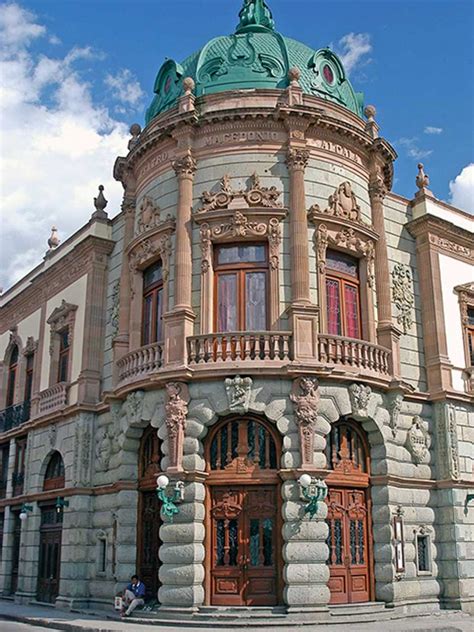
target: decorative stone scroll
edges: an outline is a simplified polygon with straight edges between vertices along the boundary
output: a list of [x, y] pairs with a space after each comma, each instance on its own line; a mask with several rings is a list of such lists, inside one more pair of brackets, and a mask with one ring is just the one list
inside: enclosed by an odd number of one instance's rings
[[410, 266], [403, 264], [396, 264], [392, 272], [392, 295], [395, 305], [399, 311], [397, 318], [397, 322], [401, 325], [404, 333], [407, 334], [413, 324], [413, 319], [412, 312], [414, 304], [413, 275]]
[[282, 191], [277, 190], [275, 186], [265, 187], [261, 184], [259, 176], [254, 172], [250, 178], [250, 183], [245, 191], [232, 188], [230, 177], [226, 174], [220, 179], [220, 189], [214, 192], [204, 191], [201, 197], [203, 205], [196, 213], [201, 213], [221, 209], [228, 209], [231, 205], [235, 208], [238, 204], [238, 208], [255, 207], [282, 208], [282, 203], [278, 201]]
[[[169, 275], [169, 261], [171, 253], [171, 229], [157, 238], [148, 238], [140, 242], [133, 250], [130, 254], [130, 259], [129, 261], [130, 269], [134, 274], [139, 269], [146, 267], [147, 263], [158, 258], [162, 260], [162, 268], [163, 280], [166, 281]], [[174, 230], [174, 221], [173, 228]]]
[[364, 223], [361, 216], [360, 207], [352, 190], [351, 184], [348, 180], [338, 186], [328, 199], [328, 205], [323, 211], [317, 203], [310, 207], [308, 214], [319, 213], [341, 218], [360, 223]]
[[406, 446], [412, 456], [413, 460], [417, 465], [423, 462], [428, 452], [428, 436], [420, 416], [416, 415], [413, 418], [411, 427], [407, 434]]
[[352, 414], [359, 417], [367, 417], [368, 413], [368, 407], [370, 403], [370, 400], [372, 393], [371, 387], [361, 384], [355, 383], [349, 387], [349, 395], [350, 397]]
[[400, 393], [390, 393], [387, 397], [387, 408], [389, 412], [390, 417], [389, 422], [393, 437], [395, 437], [397, 433], [398, 425], [399, 418], [403, 402], [403, 395]]
[[298, 427], [300, 439], [301, 459], [301, 468], [314, 466], [314, 435], [317, 425], [317, 420], [320, 398], [318, 378], [312, 377], [302, 377], [294, 380], [292, 391], [290, 398], [294, 405], [295, 420]]
[[24, 349], [22, 350], [23, 356], [27, 356], [31, 355], [35, 353], [38, 347], [39, 341], [37, 340], [35, 341], [33, 337], [29, 336], [27, 339]]
[[165, 417], [168, 434], [169, 450], [169, 462], [168, 471], [173, 472], [178, 472], [182, 471], [183, 446], [186, 420], [188, 409], [187, 403], [188, 399], [187, 387], [185, 383], [175, 382], [166, 383], [167, 401], [165, 408]]
[[252, 380], [250, 377], [242, 378], [238, 375], [233, 378], [227, 378], [225, 381], [225, 387], [230, 411], [239, 414], [244, 414], [248, 412], [252, 385]]

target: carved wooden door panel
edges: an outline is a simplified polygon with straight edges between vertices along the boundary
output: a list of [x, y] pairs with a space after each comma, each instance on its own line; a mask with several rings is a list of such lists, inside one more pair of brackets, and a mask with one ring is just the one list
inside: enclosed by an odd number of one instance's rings
[[329, 528], [328, 542], [329, 550], [329, 556], [328, 563], [330, 571], [329, 587], [331, 592], [331, 598], [330, 603], [353, 603], [369, 601], [370, 595], [368, 536], [368, 508], [365, 489], [330, 488], [327, 496], [328, 511], [327, 520]]
[[160, 505], [155, 491], [145, 491], [140, 493], [140, 499], [138, 551], [138, 571], [141, 579], [145, 585], [146, 591], [146, 598], [156, 600], [159, 586], [158, 571], [160, 563], [159, 558], [159, 549], [160, 545], [159, 530], [161, 525], [160, 512]]
[[211, 518], [212, 543], [211, 576], [211, 604], [216, 605], [245, 605], [250, 606], [275, 605], [277, 601], [277, 531], [276, 527], [277, 509], [276, 487], [272, 485], [264, 486], [236, 486], [214, 487], [212, 491]]
[[37, 600], [43, 602], [54, 603], [59, 593], [61, 554], [62, 532], [62, 513], [57, 512], [55, 506], [42, 507], [41, 516], [39, 562], [37, 589]]

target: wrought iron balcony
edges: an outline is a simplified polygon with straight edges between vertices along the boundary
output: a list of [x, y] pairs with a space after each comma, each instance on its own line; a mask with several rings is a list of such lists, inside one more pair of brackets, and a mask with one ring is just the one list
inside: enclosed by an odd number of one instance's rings
[[257, 332], [235, 332], [213, 333], [191, 337], [187, 339], [189, 365], [214, 364], [229, 362], [262, 362], [266, 363], [281, 362], [289, 362], [292, 358], [292, 339], [291, 332], [283, 331], [261, 331]]
[[163, 342], [156, 342], [151, 344], [141, 347], [127, 354], [117, 362], [119, 373], [119, 379], [120, 383], [139, 380], [156, 371], [162, 367], [163, 359]]
[[383, 347], [361, 340], [332, 335], [318, 334], [318, 348], [319, 362], [328, 365], [337, 365], [348, 370], [364, 369], [371, 372], [388, 376], [390, 373], [390, 351]]
[[0, 432], [5, 432], [17, 427], [28, 420], [30, 417], [30, 400], [10, 406], [0, 412]]

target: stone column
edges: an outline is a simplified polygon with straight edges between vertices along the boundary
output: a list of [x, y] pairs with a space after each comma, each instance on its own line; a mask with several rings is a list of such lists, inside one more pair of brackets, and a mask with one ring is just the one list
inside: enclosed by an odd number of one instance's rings
[[40, 530], [41, 514], [37, 503], [31, 503], [33, 507], [33, 511], [29, 512], [26, 520], [22, 522], [21, 531], [19, 560], [18, 579], [18, 586], [15, 596], [15, 601], [21, 603], [27, 603], [36, 597], [39, 559]]
[[189, 149], [185, 154], [172, 163], [178, 180], [178, 199], [176, 225], [174, 278], [174, 309], [164, 316], [167, 330], [165, 336], [165, 362], [180, 365], [185, 364], [187, 359], [186, 344], [186, 338], [192, 334], [195, 315], [191, 306], [192, 268], [192, 212], [193, 181], [196, 168], [196, 163]]
[[89, 565], [89, 547], [91, 540], [89, 530], [90, 524], [92, 496], [81, 495], [68, 497], [69, 507], [64, 508], [62, 532], [60, 579], [59, 592], [56, 602], [57, 607], [67, 609], [74, 607], [86, 607], [88, 602], [90, 570]]
[[282, 494], [284, 501], [282, 511], [284, 522], [282, 531], [284, 540], [283, 557], [285, 563], [283, 574], [285, 585], [283, 597], [289, 613], [326, 611], [330, 596], [330, 592], [328, 587], [329, 573], [327, 562], [329, 552], [326, 542], [328, 534], [328, 527], [325, 521], [327, 513], [327, 506], [324, 502], [318, 503], [318, 512], [312, 520], [304, 516], [303, 506], [299, 499], [299, 487], [297, 481], [290, 480], [283, 483]]
[[126, 158], [118, 158], [114, 168], [114, 178], [122, 182], [125, 190], [122, 206], [122, 211], [124, 215], [124, 227], [123, 250], [120, 281], [119, 318], [118, 332], [112, 342], [113, 348], [113, 384], [116, 385], [118, 380], [117, 361], [126, 354], [129, 350], [130, 305], [131, 299], [131, 278], [128, 255], [126, 249], [128, 245], [133, 238], [134, 232], [136, 197], [135, 189], [136, 185], [134, 174], [130, 170], [126, 168]]
[[375, 246], [375, 273], [377, 300], [377, 314], [378, 318], [377, 331], [377, 343], [391, 351], [391, 373], [395, 379], [399, 379], [401, 375], [400, 356], [400, 340], [401, 332], [392, 322], [391, 280], [389, 268], [386, 236], [385, 231], [383, 201], [386, 193], [386, 189], [380, 171], [375, 168], [369, 184], [369, 194], [371, 203], [372, 221], [375, 230], [379, 236]]
[[0, 563], [0, 594], [5, 595], [10, 594], [11, 565], [12, 563], [12, 550], [13, 530], [14, 516], [11, 511], [9, 506], [6, 506], [4, 510], [3, 541], [1, 542], [2, 552]]
[[184, 500], [179, 506], [179, 512], [172, 523], [165, 517], [160, 531], [161, 546], [159, 556], [162, 563], [159, 571], [160, 585], [158, 597], [162, 609], [174, 610], [178, 609], [195, 610], [204, 603], [204, 561], [205, 557], [204, 542], [205, 531], [203, 522], [205, 513], [204, 503], [205, 493], [205, 487], [199, 474], [195, 474], [194, 479], [185, 483]]
[[292, 323], [294, 351], [295, 360], [311, 360], [317, 357], [317, 320], [318, 308], [311, 304], [310, 296], [309, 277], [308, 227], [305, 194], [305, 169], [308, 162], [309, 152], [301, 142], [297, 144], [290, 142], [286, 160], [290, 178], [289, 186], [290, 252], [292, 293], [290, 315]]

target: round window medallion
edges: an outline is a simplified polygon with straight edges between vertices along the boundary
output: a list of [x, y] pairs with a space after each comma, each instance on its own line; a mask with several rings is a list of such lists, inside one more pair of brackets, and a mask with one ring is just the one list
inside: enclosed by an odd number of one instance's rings
[[164, 91], [166, 95], [169, 91], [171, 87], [171, 76], [168, 76], [167, 78], [164, 87]]
[[323, 67], [323, 76], [327, 83], [332, 84], [334, 81], [334, 74], [330, 66], [326, 64]]

